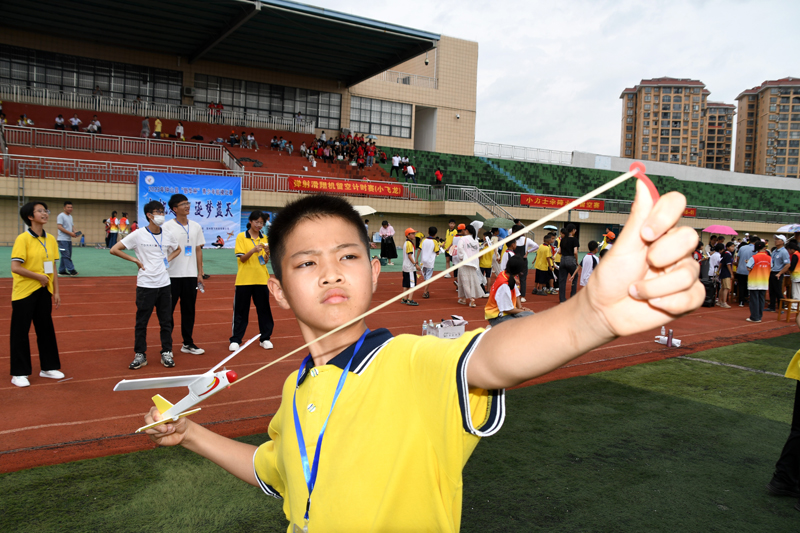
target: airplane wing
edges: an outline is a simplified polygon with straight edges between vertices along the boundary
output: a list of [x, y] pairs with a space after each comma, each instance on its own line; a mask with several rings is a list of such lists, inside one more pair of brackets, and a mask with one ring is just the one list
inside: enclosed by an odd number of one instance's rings
[[260, 334], [255, 336], [242, 345], [235, 351], [230, 355], [224, 359], [218, 364], [212, 368], [209, 372], [215, 372], [219, 368], [223, 366], [224, 364], [237, 355], [252, 343], [258, 338], [260, 337]]
[[198, 408], [188, 411], [184, 412], [172, 417], [168, 420], [162, 420], [142, 427], [137, 429], [135, 433], [140, 433], [145, 431], [148, 429], [174, 421], [176, 421], [180, 418], [188, 416], [200, 411], [202, 408]]
[[143, 390], [155, 388], [162, 388], [188, 386], [203, 375], [180, 376], [153, 378], [148, 378], [129, 380], [123, 380], [116, 384], [113, 390], [118, 391]]

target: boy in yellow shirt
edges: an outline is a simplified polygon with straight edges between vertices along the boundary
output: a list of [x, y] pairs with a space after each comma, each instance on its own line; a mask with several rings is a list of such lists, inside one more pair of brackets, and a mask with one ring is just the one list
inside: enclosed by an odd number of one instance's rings
[[[220, 436], [186, 418], [147, 430], [159, 445], [181, 445], [200, 454], [269, 495], [283, 498], [283, 509], [290, 524], [287, 531], [456, 531], [460, 529], [463, 467], [481, 438], [498, 432], [505, 414], [504, 389], [544, 374], [618, 337], [648, 331], [698, 307], [704, 296], [697, 265], [689, 256], [698, 237], [692, 228], [676, 228], [685, 207], [685, 197], [675, 192], [663, 196], [655, 209], [645, 187], [640, 185], [625, 232], [584, 289], [561, 306], [490, 329], [471, 331], [454, 340], [406, 335], [395, 337], [382, 328], [371, 333], [362, 319], [310, 346], [310, 353], [284, 384], [282, 402], [269, 427], [271, 440], [257, 447]], [[269, 232], [274, 272], [268, 285], [280, 307], [293, 310], [305, 340], [312, 341], [368, 311], [381, 269], [379, 261], [370, 259], [368, 238], [358, 213], [341, 198], [313, 195], [287, 205], [276, 218]], [[570, 343], [532, 344], [528, 340], [539, 331], [569, 333]], [[144, 419], [149, 423], [161, 418], [154, 407]]]
[[536, 258], [534, 264], [536, 270], [535, 277], [536, 287], [533, 294], [544, 295], [548, 293], [548, 283], [552, 282], [552, 272], [554, 265], [551, 244], [552, 238], [552, 234], [547, 234], [544, 239], [543, 243], [536, 252]]

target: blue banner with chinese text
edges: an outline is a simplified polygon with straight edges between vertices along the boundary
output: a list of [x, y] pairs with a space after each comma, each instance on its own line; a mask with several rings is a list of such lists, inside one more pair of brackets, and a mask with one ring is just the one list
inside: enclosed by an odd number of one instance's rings
[[189, 175], [151, 172], [139, 172], [137, 203], [138, 219], [142, 227], [147, 219], [144, 213], [144, 205], [153, 199], [163, 203], [167, 221], [176, 217], [168, 208], [168, 201], [173, 194], [184, 194], [192, 205], [188, 218], [200, 224], [203, 231], [206, 243], [205, 248], [234, 248], [236, 236], [240, 230], [241, 208], [241, 178], [228, 176]]

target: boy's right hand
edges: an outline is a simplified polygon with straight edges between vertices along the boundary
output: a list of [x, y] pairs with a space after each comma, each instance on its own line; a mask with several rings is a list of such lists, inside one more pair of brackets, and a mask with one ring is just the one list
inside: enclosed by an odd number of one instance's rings
[[[150, 436], [151, 440], [160, 446], [173, 446], [181, 444], [184, 441], [189, 421], [185, 417], [180, 419], [176, 422], [172, 422], [146, 430], [145, 432]], [[161, 414], [154, 405], [145, 417], [145, 425], [149, 425], [162, 419]]]
[[136, 259], [134, 259], [134, 262], [140, 270], [144, 271], [145, 269], [144, 265], [143, 264], [140, 260]]

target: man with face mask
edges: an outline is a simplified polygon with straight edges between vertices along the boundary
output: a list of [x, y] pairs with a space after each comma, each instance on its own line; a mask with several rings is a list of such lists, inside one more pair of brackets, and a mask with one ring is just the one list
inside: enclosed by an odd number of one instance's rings
[[[153, 200], [144, 205], [144, 212], [149, 224], [131, 233], [111, 248], [110, 253], [121, 258], [135, 263], [138, 267], [136, 298], [137, 310], [135, 328], [135, 358], [128, 368], [135, 370], [147, 365], [146, 352], [147, 347], [146, 336], [148, 322], [154, 307], [160, 324], [161, 362], [166, 367], [174, 367], [172, 348], [172, 330], [173, 326], [171, 296], [171, 284], [168, 269], [171, 261], [181, 253], [181, 248], [170, 232], [162, 230], [161, 226], [165, 223], [164, 208], [160, 202]], [[133, 250], [136, 257], [125, 254], [123, 249]]]

